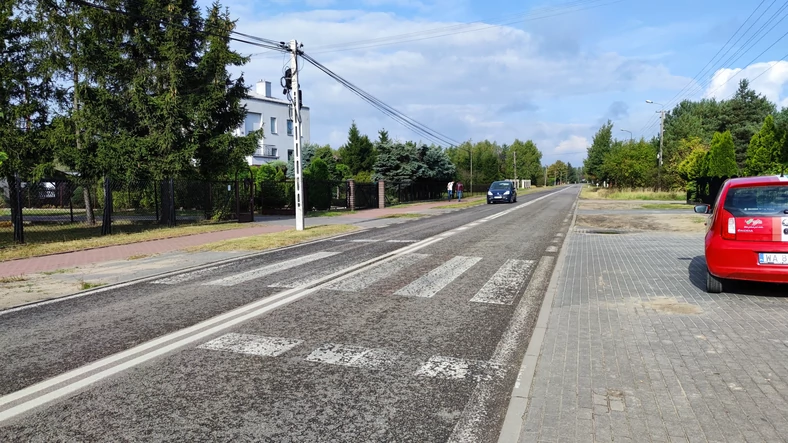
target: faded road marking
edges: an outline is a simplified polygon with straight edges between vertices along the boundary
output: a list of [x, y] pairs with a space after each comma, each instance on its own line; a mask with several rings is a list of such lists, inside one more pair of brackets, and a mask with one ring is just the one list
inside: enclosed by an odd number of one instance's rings
[[302, 264], [339, 254], [339, 252], [319, 252], [289, 260], [264, 266], [260, 268], [205, 283], [203, 285], [226, 286], [232, 286], [263, 277], [274, 273], [293, 268]]
[[444, 264], [434, 269], [425, 275], [399, 290], [394, 294], [407, 296], [426, 297], [432, 297], [438, 292], [482, 259], [479, 257], [469, 257], [457, 256], [444, 263]]
[[297, 346], [303, 342], [302, 340], [273, 337], [269, 337], [245, 334], [229, 333], [201, 345], [197, 348], [219, 351], [228, 351], [242, 354], [275, 357], [280, 355]]
[[534, 262], [533, 260], [524, 260], [510, 259], [498, 270], [476, 294], [470, 301], [472, 302], [496, 304], [506, 305], [510, 305], [517, 296], [522, 285], [528, 277]]
[[468, 378], [472, 378], [477, 381], [488, 380], [498, 376], [502, 373], [500, 366], [486, 361], [470, 360], [465, 360], [457, 358], [440, 356], [433, 356], [416, 371], [414, 375], [422, 377], [430, 377], [454, 380], [460, 380]]
[[399, 357], [399, 353], [381, 349], [373, 349], [356, 346], [328, 343], [316, 349], [305, 358], [306, 361], [360, 368], [373, 369], [393, 364]]
[[219, 266], [214, 266], [168, 277], [152, 281], [151, 284], [160, 284], [171, 285], [180, 284], [198, 278], [203, 275], [213, 272], [219, 269], [228, 267], [231, 264], [227, 264]]
[[429, 256], [425, 254], [409, 253], [396, 258], [384, 264], [375, 267], [367, 272], [358, 274], [350, 278], [338, 281], [327, 286], [328, 289], [351, 292], [363, 290], [386, 277], [394, 275], [404, 269]]
[[558, 252], [558, 247], [556, 246], [548, 246], [546, 250], [546, 252], [550, 253], [554, 253]]

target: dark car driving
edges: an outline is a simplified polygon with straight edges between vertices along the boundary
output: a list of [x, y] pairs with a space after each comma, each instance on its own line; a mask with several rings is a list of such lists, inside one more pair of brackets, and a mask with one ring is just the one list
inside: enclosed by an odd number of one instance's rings
[[487, 194], [487, 203], [490, 204], [497, 202], [504, 201], [511, 203], [517, 201], [517, 192], [512, 182], [508, 181], [496, 181], [491, 184]]

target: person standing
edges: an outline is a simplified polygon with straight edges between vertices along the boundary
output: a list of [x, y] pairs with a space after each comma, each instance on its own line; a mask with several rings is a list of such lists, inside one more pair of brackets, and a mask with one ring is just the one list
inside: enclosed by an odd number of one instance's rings
[[449, 202], [452, 199], [453, 193], [454, 182], [452, 181], [450, 181], [447, 186], [447, 190], [448, 198]]
[[458, 200], [458, 202], [461, 201], [462, 196], [463, 192], [463, 185], [459, 180], [456, 185]]

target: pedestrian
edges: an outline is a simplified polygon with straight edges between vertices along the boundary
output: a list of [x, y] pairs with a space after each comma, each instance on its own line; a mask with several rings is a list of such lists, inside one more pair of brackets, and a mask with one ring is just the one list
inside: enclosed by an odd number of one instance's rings
[[447, 186], [448, 201], [452, 200], [454, 183], [453, 181], [450, 181]]
[[459, 180], [456, 185], [457, 194], [458, 198], [458, 202], [461, 201], [463, 190], [463, 185]]

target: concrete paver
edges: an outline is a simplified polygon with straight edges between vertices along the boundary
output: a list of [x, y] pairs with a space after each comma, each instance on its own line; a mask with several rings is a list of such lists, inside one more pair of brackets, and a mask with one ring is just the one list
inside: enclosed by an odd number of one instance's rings
[[566, 258], [549, 318], [519, 439], [523, 442], [580, 442], [603, 441], [672, 442], [788, 442], [788, 299], [769, 292], [769, 288], [750, 290], [747, 295], [706, 293], [703, 289], [705, 269], [702, 236], [681, 234], [637, 234], [609, 235], [574, 232], [567, 242]]

